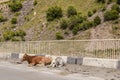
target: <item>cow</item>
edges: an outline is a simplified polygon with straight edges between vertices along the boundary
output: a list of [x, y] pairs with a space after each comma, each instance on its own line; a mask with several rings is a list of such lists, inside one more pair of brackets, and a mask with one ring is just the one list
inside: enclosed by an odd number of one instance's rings
[[51, 65], [53, 67], [61, 67], [65, 66], [65, 64], [64, 60], [60, 57], [56, 57], [56, 58], [52, 60]]
[[46, 55], [46, 57], [52, 57], [52, 61], [49, 67], [62, 67], [66, 65], [66, 64], [64, 60], [61, 56], [56, 56]]
[[49, 57], [39, 56], [32, 56], [25, 54], [24, 54], [21, 60], [21, 62], [26, 61], [28, 62], [29, 66], [36, 66], [38, 64], [42, 64], [46, 65], [51, 64], [52, 60], [53, 59]]

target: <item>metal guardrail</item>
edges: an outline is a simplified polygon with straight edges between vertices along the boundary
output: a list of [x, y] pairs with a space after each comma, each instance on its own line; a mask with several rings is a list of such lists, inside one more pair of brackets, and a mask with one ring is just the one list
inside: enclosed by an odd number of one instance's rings
[[102, 58], [119, 59], [120, 57], [120, 39], [104, 39], [98, 40], [100, 39], [95, 39], [93, 40], [65, 40], [59, 41], [55, 40], [51, 41], [34, 41], [18, 42], [1, 42], [0, 45], [0, 52], [3, 53], [28, 53], [39, 54], [43, 54], [60, 55], [68, 56], [85, 57], [89, 57]]

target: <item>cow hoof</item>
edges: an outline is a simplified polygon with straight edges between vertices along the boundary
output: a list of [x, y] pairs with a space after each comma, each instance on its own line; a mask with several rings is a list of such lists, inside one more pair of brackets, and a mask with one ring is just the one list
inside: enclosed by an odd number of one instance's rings
[[22, 62], [15, 62], [18, 64], [22, 64]]
[[32, 67], [31, 63], [30, 65], [29, 63], [28, 67]]

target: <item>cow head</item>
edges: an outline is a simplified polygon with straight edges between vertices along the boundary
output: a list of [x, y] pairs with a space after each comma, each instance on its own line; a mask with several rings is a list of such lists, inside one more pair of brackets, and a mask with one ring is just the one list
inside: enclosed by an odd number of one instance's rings
[[21, 62], [26, 61], [28, 59], [28, 55], [26, 54], [24, 54], [21, 60]]

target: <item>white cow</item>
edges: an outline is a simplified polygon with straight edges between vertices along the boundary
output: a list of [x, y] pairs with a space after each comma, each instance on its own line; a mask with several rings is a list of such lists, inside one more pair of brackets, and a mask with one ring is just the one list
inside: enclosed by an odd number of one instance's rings
[[52, 61], [50, 65], [52, 67], [61, 67], [65, 66], [66, 63], [65, 62], [63, 58], [59, 56], [53, 56], [47, 55], [47, 57], [50, 56], [48, 57], [52, 57]]

